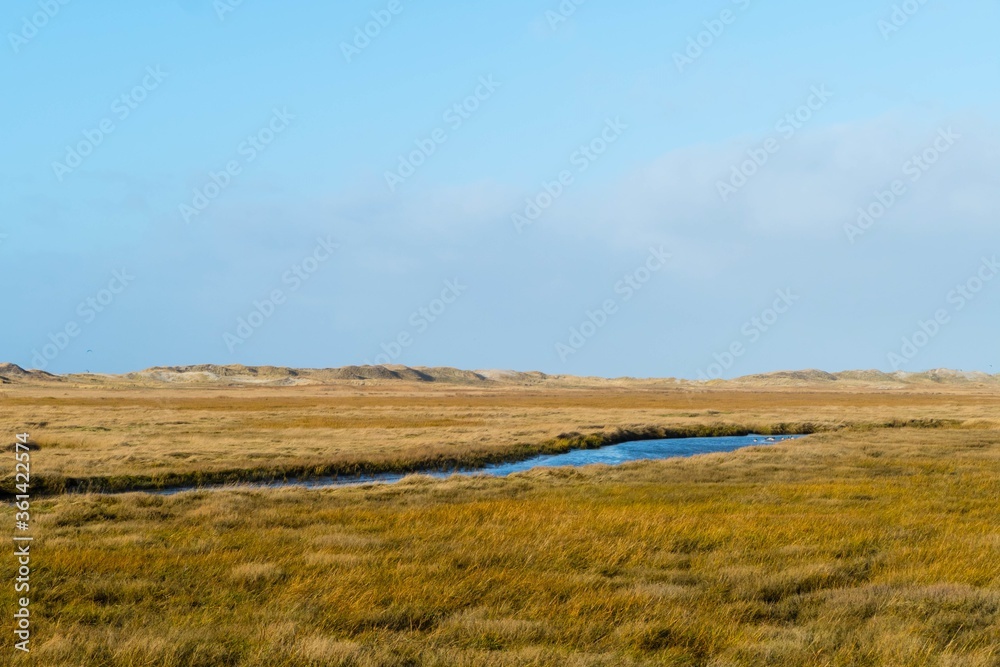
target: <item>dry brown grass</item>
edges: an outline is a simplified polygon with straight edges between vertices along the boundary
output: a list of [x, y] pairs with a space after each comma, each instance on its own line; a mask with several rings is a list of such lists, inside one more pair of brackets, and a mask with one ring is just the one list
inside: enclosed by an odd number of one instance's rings
[[895, 390], [879, 392], [775, 389], [651, 389], [626, 385], [602, 389], [545, 387], [481, 389], [457, 386], [399, 383], [364, 389], [349, 386], [123, 389], [7, 385], [0, 393], [0, 432], [30, 431], [45, 454], [37, 457], [36, 476], [56, 489], [67, 479], [93, 483], [96, 488], [134, 488], [217, 479], [253, 479], [346, 471], [412, 469], [436, 465], [475, 464], [500, 457], [530, 454], [564, 433], [599, 434], [651, 426], [686, 429], [708, 426], [768, 429], [780, 424], [834, 428], [849, 424], [880, 424], [892, 420], [955, 420], [987, 426], [1000, 423], [1000, 392], [983, 390], [961, 390], [943, 384], [939, 392]]
[[[1000, 664], [1000, 532], [997, 527], [1000, 442], [997, 431], [977, 429], [897, 429], [827, 433], [783, 444], [686, 459], [578, 469], [539, 470], [505, 479], [412, 477], [398, 484], [362, 488], [206, 491], [169, 496], [64, 496], [39, 503], [36, 664], [205, 666], [396, 665], [838, 665], [995, 666]], [[9, 578], [12, 566], [5, 559], [1, 576]]]
[[[252, 455], [367, 458], [412, 456], [430, 446], [460, 452], [477, 447], [507, 448], [573, 431], [587, 433], [646, 426], [811, 424], [835, 429], [781, 444], [685, 459], [577, 469], [538, 470], [504, 479], [410, 477], [400, 483], [353, 488], [201, 491], [173, 495], [69, 495], [36, 500], [33, 587], [35, 651], [30, 661], [38, 665], [301, 667], [307, 665], [687, 665], [705, 667], [850, 665], [940, 667], [1000, 667], [1000, 397], [985, 392], [893, 393], [782, 391], [610, 391], [586, 391], [396, 389], [365, 395], [346, 389], [178, 390], [142, 393], [34, 388], [5, 389], [1, 429], [34, 431], [41, 445], [31, 459], [44, 474], [54, 463], [85, 474], [98, 464], [133, 473], [156, 461], [164, 468], [252, 465]], [[13, 560], [0, 558], [0, 580], [12, 581]], [[13, 587], [0, 585], [0, 606], [11, 609]], [[462, 420], [463, 426], [414, 426], [419, 421]], [[170, 455], [180, 450], [198, 453], [198, 463]], [[12, 509], [4, 506], [0, 520], [10, 526]], [[117, 460], [124, 450], [144, 459]], [[897, 427], [911, 421], [937, 428]], [[276, 425], [254, 432], [254, 421]]]

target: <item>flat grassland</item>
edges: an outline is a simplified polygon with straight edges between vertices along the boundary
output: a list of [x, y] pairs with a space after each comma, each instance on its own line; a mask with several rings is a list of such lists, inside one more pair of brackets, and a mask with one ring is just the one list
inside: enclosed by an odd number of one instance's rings
[[[410, 383], [380, 383], [364, 389], [350, 386], [141, 388], [74, 387], [59, 384], [9, 385], [0, 389], [0, 433], [29, 432], [44, 454], [37, 457], [36, 491], [87, 490], [108, 491], [366, 472], [449, 469], [618, 440], [632, 436], [647, 437], [650, 426], [669, 435], [792, 432], [919, 423], [1000, 422], [1000, 390], [966, 390], [945, 386], [937, 391], [838, 391], [795, 388], [739, 389], [642, 388], [625, 385], [472, 388]], [[0, 476], [9, 487], [11, 472]]]
[[[620, 466], [532, 471], [503, 479], [410, 477], [397, 484], [314, 490], [237, 488], [163, 495], [58, 495], [33, 499], [32, 664], [132, 666], [469, 665], [904, 665], [997, 667], [1000, 652], [1000, 391], [981, 387], [898, 390], [799, 388], [529, 387], [488, 389], [404, 384], [365, 388], [335, 387], [124, 389], [7, 384], [0, 392], [0, 430], [33, 433], [32, 472], [49, 494], [72, 481], [111, 489], [204, 479], [205, 471], [222, 471], [233, 479], [321, 471], [471, 463], [636, 434], [807, 430], [815, 433], [804, 439], [729, 453]], [[0, 581], [14, 580], [13, 558], [0, 558]], [[0, 605], [13, 608], [13, 585], [2, 585]], [[12, 526], [14, 509], [5, 504], [0, 520]]]

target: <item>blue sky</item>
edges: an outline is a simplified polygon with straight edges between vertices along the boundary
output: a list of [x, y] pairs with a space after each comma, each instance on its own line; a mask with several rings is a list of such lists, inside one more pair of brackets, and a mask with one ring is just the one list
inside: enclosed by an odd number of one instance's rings
[[[124, 372], [154, 365], [234, 363], [321, 367], [384, 362], [614, 376], [726, 377], [789, 368], [916, 370], [945, 367], [994, 372], [1000, 291], [992, 260], [1000, 248], [999, 54], [993, 45], [1000, 7], [993, 1], [796, 3], [781, 0], [698, 3], [515, 0], [485, 5], [453, 2], [266, 3], [259, 0], [164, 0], [125, 7], [109, 1], [14, 0], [2, 9], [3, 155], [0, 167], [0, 292], [6, 305], [0, 359], [55, 372]], [[858, 227], [859, 209], [877, 213]]]

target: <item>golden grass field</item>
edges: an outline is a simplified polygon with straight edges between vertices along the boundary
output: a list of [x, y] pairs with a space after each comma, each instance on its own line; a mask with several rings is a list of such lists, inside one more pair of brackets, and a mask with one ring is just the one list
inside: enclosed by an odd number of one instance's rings
[[445, 468], [563, 448], [575, 434], [611, 437], [617, 430], [656, 427], [693, 431], [707, 428], [724, 432], [726, 428], [810, 430], [901, 421], [1000, 419], [1000, 391], [966, 390], [946, 386], [935, 391], [845, 391], [788, 389], [697, 389], [656, 386], [647, 388], [626, 385], [470, 388], [458, 386], [386, 383], [368, 386], [123, 388], [52, 385], [9, 385], [1, 389], [0, 433], [29, 432], [45, 453], [38, 457], [37, 481], [58, 489], [70, 480], [103, 490], [345, 472]]
[[[473, 462], [568, 445], [576, 437], [673, 430], [725, 432], [735, 428], [817, 431], [808, 438], [735, 452], [621, 466], [531, 471], [504, 479], [412, 476], [397, 484], [325, 489], [230, 489], [161, 494], [61, 495], [34, 498], [33, 651], [28, 659], [12, 656], [7, 638], [0, 664], [141, 666], [460, 665], [678, 665], [705, 666], [891, 665], [997, 667], [1000, 660], [1000, 391], [976, 385], [883, 389], [851, 387], [674, 387], [655, 385], [480, 387], [390, 383], [367, 386], [124, 388], [18, 384], [0, 387], [0, 430], [33, 433], [32, 472], [48, 492], [70, 479], [111, 487], [193, 479], [210, 470], [251, 477], [254, 473], [404, 466], [422, 462]], [[13, 581], [14, 561], [0, 558], [0, 582]], [[13, 607], [12, 585], [0, 583], [3, 609]], [[12, 526], [14, 510], [5, 503], [2, 521]]]

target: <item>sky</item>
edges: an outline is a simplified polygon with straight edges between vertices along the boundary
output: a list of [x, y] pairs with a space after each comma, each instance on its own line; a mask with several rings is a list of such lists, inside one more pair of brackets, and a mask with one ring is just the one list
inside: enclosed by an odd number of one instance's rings
[[937, 367], [1000, 372], [995, 335], [1000, 323], [1000, 123], [1000, 52], [993, 45], [1000, 7], [994, 0], [844, 0], [837, 3], [743, 0], [705, 2], [508, 0], [502, 3], [394, 0], [335, 3], [247, 0], [159, 0], [125, 5], [107, 0], [12, 0], [0, 7], [0, 82], [5, 93], [0, 112], [0, 293], [4, 306], [0, 359], [53, 372], [127, 372], [152, 366], [206, 363], [322, 367], [383, 363], [608, 376], [716, 378], [787, 369], [918, 371]]

